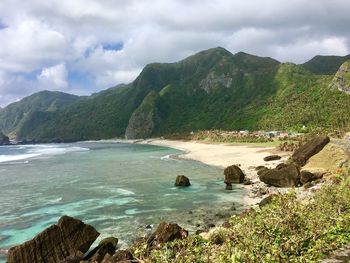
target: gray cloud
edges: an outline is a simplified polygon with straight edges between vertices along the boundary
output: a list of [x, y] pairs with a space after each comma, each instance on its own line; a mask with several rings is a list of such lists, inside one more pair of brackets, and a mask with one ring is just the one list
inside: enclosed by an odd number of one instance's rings
[[[350, 33], [348, 29], [350, 4], [349, 0], [321, 0], [317, 1], [297, 0], [288, 1], [270, 0], [253, 0], [247, 1], [219, 0], [215, 1], [201, 0], [186, 1], [182, 0], [124, 0], [44, 0], [1, 0], [0, 5], [0, 90], [0, 105], [6, 104], [47, 86], [73, 93], [86, 94], [124, 82], [131, 82], [146, 64], [152, 62], [169, 62], [176, 61], [196, 52], [211, 47], [222, 46], [233, 52], [243, 51], [263, 56], [270, 56], [282, 61], [301, 63], [317, 55], [344, 55], [350, 53]], [[84, 75], [89, 76], [89, 83], [76, 81], [69, 83], [77, 72], [81, 79]], [[103, 47], [111, 43], [122, 43], [122, 49], [115, 50]]]

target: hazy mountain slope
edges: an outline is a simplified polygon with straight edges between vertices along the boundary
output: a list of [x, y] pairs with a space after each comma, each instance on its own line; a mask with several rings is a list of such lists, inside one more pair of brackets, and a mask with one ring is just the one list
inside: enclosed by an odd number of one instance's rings
[[31, 95], [17, 102], [11, 104], [4, 108], [0, 112], [0, 131], [3, 131], [5, 133], [11, 133], [16, 131], [16, 130], [27, 117], [34, 112], [39, 111], [44, 111], [53, 112], [62, 108], [77, 101], [80, 97], [73, 95], [60, 92], [46, 91], [42, 91]]
[[350, 59], [350, 54], [346, 56], [316, 56], [307, 62], [303, 64], [302, 65], [302, 66], [315, 74], [322, 75], [334, 75], [337, 71], [339, 68], [345, 61]]
[[196, 54], [176, 63], [156, 63], [147, 65], [133, 83], [110, 89], [79, 100], [65, 108], [54, 112], [35, 112], [26, 118], [17, 134], [19, 139], [50, 141], [96, 139], [117, 137], [123, 137], [127, 129], [128, 136], [138, 138], [161, 135], [171, 133], [207, 129], [291, 129], [298, 130], [304, 125], [313, 129], [342, 129], [350, 124], [350, 97], [344, 93], [328, 88], [333, 76], [315, 75], [300, 65], [290, 64], [281, 64], [276, 60], [249, 55], [241, 52], [234, 55], [222, 48], [214, 48]]

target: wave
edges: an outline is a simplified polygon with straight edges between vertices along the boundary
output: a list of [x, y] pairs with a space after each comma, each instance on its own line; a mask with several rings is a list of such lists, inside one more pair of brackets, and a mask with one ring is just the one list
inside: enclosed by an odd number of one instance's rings
[[[12, 164], [17, 164], [28, 163], [28, 161], [22, 162], [15, 162], [17, 161], [29, 159], [35, 157], [49, 155], [60, 155], [73, 152], [85, 152], [91, 149], [77, 146], [64, 145], [66, 146], [56, 145], [25, 145], [18, 147], [16, 146], [8, 149], [10, 154], [0, 154], [0, 163], [9, 162]], [[14, 154], [17, 150], [19, 154]]]
[[39, 156], [41, 155], [38, 153], [29, 153], [31, 154], [26, 154], [10, 155], [0, 155], [0, 163], [6, 162], [10, 162], [15, 161], [27, 159]]

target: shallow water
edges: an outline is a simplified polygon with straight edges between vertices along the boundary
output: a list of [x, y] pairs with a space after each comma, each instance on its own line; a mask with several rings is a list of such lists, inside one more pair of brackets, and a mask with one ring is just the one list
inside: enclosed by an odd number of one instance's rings
[[[222, 170], [193, 161], [172, 159], [171, 155], [180, 153], [180, 151], [164, 147], [106, 142], [80, 142], [82, 143], [15, 146], [0, 147], [0, 251], [30, 239], [64, 215], [76, 217], [94, 226], [101, 234], [101, 238], [111, 235], [117, 236], [124, 244], [139, 235], [145, 225], [158, 223], [162, 220], [174, 221], [186, 225], [189, 210], [217, 208], [242, 203], [243, 190], [236, 189], [232, 192], [224, 191]], [[190, 179], [193, 186], [183, 189], [174, 187], [175, 176], [179, 174], [186, 174]], [[0, 256], [0, 262], [4, 262], [4, 255]]]

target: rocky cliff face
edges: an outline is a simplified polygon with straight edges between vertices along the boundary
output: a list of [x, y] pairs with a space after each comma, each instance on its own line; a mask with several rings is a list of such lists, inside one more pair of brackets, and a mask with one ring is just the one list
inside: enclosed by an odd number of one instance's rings
[[133, 113], [129, 121], [125, 134], [126, 139], [138, 139], [142, 138], [142, 139], [151, 137], [152, 134], [156, 126], [159, 122], [159, 117], [157, 107], [157, 102], [160, 96], [155, 91], [151, 91], [145, 98], [141, 104]]
[[331, 81], [330, 88], [333, 89], [337, 89], [344, 92], [348, 94], [350, 94], [350, 59], [342, 64], [338, 71], [334, 77], [332, 83]]
[[6, 145], [10, 143], [9, 139], [10, 138], [1, 132], [0, 133], [0, 145]]

